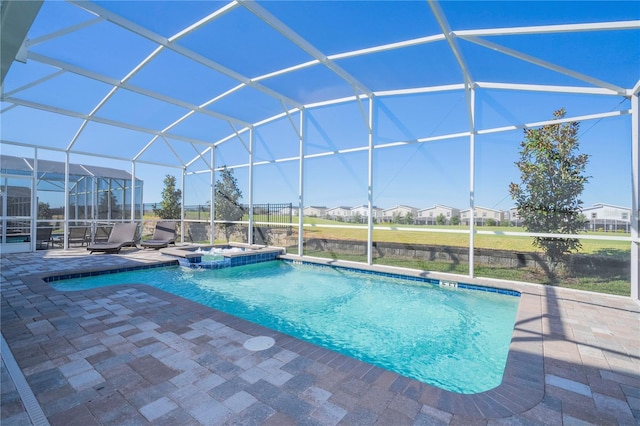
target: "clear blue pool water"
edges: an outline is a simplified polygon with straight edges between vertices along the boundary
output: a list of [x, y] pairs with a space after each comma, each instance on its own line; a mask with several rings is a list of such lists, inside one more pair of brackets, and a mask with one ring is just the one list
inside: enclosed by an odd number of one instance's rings
[[61, 291], [80, 290], [115, 284], [138, 283], [147, 284], [265, 326], [441, 388], [458, 393], [478, 393], [498, 386], [502, 379], [519, 301], [518, 297], [468, 290], [444, 288], [434, 285], [311, 265], [299, 265], [281, 261], [274, 261], [223, 269], [194, 269], [175, 267], [158, 268], [52, 282], [52, 286]]

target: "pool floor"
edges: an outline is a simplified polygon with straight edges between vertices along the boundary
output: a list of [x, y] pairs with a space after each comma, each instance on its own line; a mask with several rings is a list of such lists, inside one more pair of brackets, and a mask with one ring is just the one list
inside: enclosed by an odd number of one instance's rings
[[[2, 334], [51, 424], [85, 424], [160, 423], [177, 424], [246, 423], [272, 425], [293, 424], [462, 424], [495, 422], [525, 424], [637, 424], [639, 416], [637, 401], [640, 391], [639, 332], [640, 308], [628, 298], [539, 286], [514, 284], [508, 286], [523, 292], [503, 385], [482, 395], [458, 395], [421, 383], [146, 286], [121, 286], [61, 294], [40, 279], [46, 274], [141, 265], [164, 260], [157, 252], [126, 249], [118, 255], [87, 255], [84, 249], [2, 256]], [[28, 416], [14, 393], [2, 393], [2, 424], [28, 424]], [[267, 351], [251, 352], [242, 347], [246, 338], [269, 334], [277, 343]]]

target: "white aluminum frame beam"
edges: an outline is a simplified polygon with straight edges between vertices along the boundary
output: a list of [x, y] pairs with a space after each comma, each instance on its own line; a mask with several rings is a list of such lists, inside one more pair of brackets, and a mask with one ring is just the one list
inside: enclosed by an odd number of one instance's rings
[[[108, 10], [101, 7], [94, 3], [75, 0], [67, 0], [72, 4], [103, 18], [121, 27], [155, 43], [161, 45], [174, 51], [179, 54], [199, 63], [209, 68], [246, 85], [262, 92], [271, 97], [282, 100], [291, 105], [300, 106], [297, 102], [284, 95], [253, 81], [249, 78], [218, 63], [170, 41], [170, 40], [156, 33], [138, 25]], [[233, 1], [234, 8], [237, 2]]]
[[[192, 164], [200, 158], [209, 169], [213, 166], [209, 162], [205, 157], [207, 150], [202, 151], [202, 152], [197, 149], [195, 145], [191, 144], [191, 146], [196, 153], [196, 157], [188, 164], [190, 165]], [[163, 138], [164, 140], [170, 147], [173, 151], [173, 149], [169, 143], [165, 138]]]
[[474, 83], [470, 72], [457, 43], [455, 38], [452, 34], [450, 26], [439, 3], [434, 0], [428, 0], [429, 6], [437, 22], [440, 27], [445, 38], [462, 72], [465, 85], [470, 86]]
[[3, 93], [3, 96], [8, 96], [6, 97], [12, 96], [20, 92], [36, 86], [49, 80], [59, 76], [67, 72], [64, 70], [60, 69], [54, 72], [17, 88], [13, 90]]
[[[134, 159], [131, 162], [131, 197], [130, 202], [131, 200], [130, 213], [131, 221], [135, 223], [135, 210], [136, 180], [135, 175], [136, 177], [136, 163]], [[140, 232], [140, 237], [142, 237], [142, 215], [140, 225], [141, 225]], [[141, 199], [142, 201], [142, 196]]]
[[373, 263], [373, 231], [374, 187], [374, 147], [375, 143], [374, 124], [375, 117], [374, 116], [375, 111], [374, 106], [374, 97], [369, 98], [368, 119], [368, 177], [368, 187], [367, 208], [368, 212], [367, 225], [367, 264], [372, 265]]
[[168, 42], [172, 43], [196, 30], [220, 17], [229, 12], [238, 6], [237, 1], [233, 1], [204, 17], [193, 24], [185, 28], [177, 33], [173, 36], [168, 38]]
[[[619, 110], [601, 113], [568, 117], [561, 119], [553, 119], [536, 122], [523, 123], [507, 126], [493, 128], [479, 129], [474, 130], [477, 135], [491, 134], [524, 129], [538, 127], [550, 124], [559, 124], [567, 122], [580, 121], [587, 121], [596, 119], [609, 118], [631, 114], [631, 110]], [[410, 140], [397, 141], [374, 145], [374, 149], [383, 149], [397, 146], [438, 141], [466, 137], [470, 137], [470, 131], [453, 133]], [[341, 154], [364, 151], [368, 150], [368, 146], [357, 147], [323, 152], [306, 155], [305, 159]], [[299, 157], [287, 157], [258, 162], [253, 163], [256, 165], [290, 161], [297, 161]], [[214, 143], [215, 146], [234, 138], [238, 135], [234, 134], [226, 137], [224, 139]], [[234, 165], [227, 165], [228, 169], [245, 167], [249, 164], [238, 164]]]
[[215, 205], [216, 201], [215, 184], [215, 147], [210, 150], [210, 213], [210, 244], [215, 244]]
[[328, 55], [328, 59], [332, 60], [332, 61], [377, 53], [404, 48], [446, 40], [444, 34], [436, 34], [434, 35], [426, 36], [407, 40], [398, 42], [390, 43], [362, 49], [330, 55]]
[[248, 236], [248, 243], [253, 245], [254, 239], [254, 219], [253, 215], [254, 209], [253, 210], [254, 190], [254, 131], [251, 127], [249, 135], [249, 147], [248, 151], [249, 159], [249, 174], [248, 178], [249, 182], [249, 193], [248, 197], [249, 201]]
[[299, 165], [299, 175], [298, 198], [298, 256], [302, 258], [304, 247], [304, 178], [305, 164], [305, 140], [306, 133], [305, 118], [306, 110], [300, 110], [299, 121], [299, 159], [298, 157]]
[[[469, 30], [451, 31], [452, 34], [458, 37], [475, 36], [490, 36], [536, 34], [588, 31], [624, 30], [637, 29], [640, 25], [640, 21], [623, 21], [619, 22], [612, 22], [585, 24], [578, 24], [501, 28], [477, 30]], [[440, 41], [446, 40], [445, 34], [437, 34], [403, 41], [385, 44], [326, 56], [331, 61], [378, 53], [386, 51], [405, 48]], [[261, 81], [270, 78], [313, 66], [321, 64], [321, 60], [317, 59], [302, 63], [253, 78], [252, 81]]]
[[[160, 131], [114, 120], [93, 116], [61, 108], [39, 103], [11, 97], [1, 100], [8, 102], [27, 107], [67, 116], [75, 118], [84, 119], [94, 122], [121, 128], [159, 136], [163, 135], [174, 139], [206, 146], [210, 146], [212, 143], [191, 138], [173, 134], [164, 134]], [[99, 156], [102, 154], [93, 154]], [[131, 161], [131, 158], [126, 159]]]
[[[581, 121], [627, 115], [631, 113], [630, 110], [619, 111], [568, 118], [557, 120], [549, 120], [541, 122], [529, 123], [490, 129], [480, 130], [476, 130], [476, 135], [496, 133], [518, 130], [537, 127], [548, 124], [556, 124], [573, 121]], [[458, 138], [469, 137], [471, 133], [468, 131], [464, 132], [423, 138], [412, 140], [399, 141], [375, 145], [373, 149], [382, 149], [406, 145], [439, 141]], [[344, 154], [367, 151], [369, 146], [363, 146], [359, 147], [328, 151], [306, 155], [305, 159], [324, 157], [334, 155]], [[261, 165], [292, 161], [297, 161], [299, 156], [260, 161], [253, 164], [255, 165]], [[242, 163], [244, 164], [227, 165], [227, 169], [232, 169], [248, 167], [249, 163]]]
[[[76, 150], [68, 151], [64, 148], [50, 147], [7, 140], [5, 139], [0, 139], [0, 143], [10, 145], [31, 148], [38, 148], [42, 150], [65, 153], [70, 152], [71, 154], [92, 157], [98, 156], [96, 153], [90, 153]], [[140, 160], [135, 160], [139, 163], [147, 164], [156, 166], [174, 168], [182, 168], [174, 164], [170, 164], [155, 162]], [[126, 162], [132, 161], [131, 158], [115, 156], [106, 154], [101, 154], [98, 157]], [[85, 169], [86, 172], [93, 176], [94, 175]]]
[[[64, 192], [64, 198], [65, 202], [64, 209], [64, 228], [63, 247], [65, 250], [69, 248], [69, 210], [70, 206], [69, 191], [69, 185], [70, 163], [70, 154], [67, 150], [65, 153], [65, 174], [64, 179], [65, 183]], [[95, 177], [93, 180], [95, 181]], [[97, 190], [96, 195], [97, 197]]]
[[516, 35], [542, 34], [557, 33], [568, 33], [593, 31], [632, 30], [640, 28], [640, 20], [632, 20], [630, 21], [600, 22], [595, 23], [550, 25], [500, 28], [475, 30], [460, 30], [452, 32], [457, 36], [461, 37], [472, 36], [493, 36]]
[[528, 84], [505, 83], [485, 82], [476, 81], [474, 86], [477, 88], [492, 90], [505, 90], [518, 91], [539, 92], [558, 93], [573, 94], [596, 95], [621, 96], [621, 94], [617, 91], [606, 88], [598, 87], [576, 86], [556, 86], [550, 85]]
[[481, 46], [530, 63], [585, 82], [595, 86], [611, 90], [623, 96], [627, 93], [626, 89], [618, 86], [595, 78], [552, 63], [495, 43], [473, 36], [465, 36], [460, 38]]
[[97, 17], [80, 23], [67, 27], [61, 29], [45, 35], [32, 39], [25, 40], [24, 44], [26, 48], [29, 48], [37, 45], [72, 33], [94, 25], [103, 21], [104, 21], [101, 17]]
[[[617, 241], [628, 242], [632, 239], [630, 237], [610, 236], [575, 234], [547, 233], [490, 231], [476, 230], [475, 235], [494, 235], [518, 237], [564, 238], [573, 238], [581, 240]], [[395, 226], [395, 223], [388, 226], [374, 226], [374, 230], [385, 231], [404, 231], [428, 233], [469, 234], [469, 230], [455, 229], [419, 228], [408, 226]], [[303, 226], [314, 228], [356, 229], [362, 230], [361, 226], [350, 225], [316, 224], [306, 224]], [[285, 222], [283, 225], [287, 225]]]
[[632, 186], [631, 221], [631, 275], [630, 279], [631, 285], [631, 298], [640, 304], [640, 255], [639, 222], [640, 218], [639, 214], [640, 204], [640, 103], [637, 89], [631, 98], [632, 108], [631, 126], [632, 128], [631, 153]]
[[149, 62], [159, 54], [162, 48], [158, 47], [122, 79], [118, 85], [114, 85], [110, 91], [97, 104], [89, 114], [88, 118], [84, 120], [79, 129], [75, 134], [66, 149], [70, 150], [79, 138], [89, 122], [89, 118], [94, 116], [108, 100], [112, 98], [119, 88], [120, 84], [124, 84], [129, 80]]
[[[327, 55], [326, 57], [329, 61], [333, 61], [376, 53], [403, 48], [445, 40], [444, 35], [438, 34], [431, 36], [427, 36], [409, 40], [381, 45], [373, 47], [356, 50], [337, 54]], [[298, 64], [253, 78], [252, 81], [260, 81], [302, 69], [322, 64], [321, 59], [315, 59]]]
[[114, 87], [123, 88], [132, 92], [174, 105], [188, 110], [202, 113], [221, 120], [235, 122], [242, 125], [252, 125], [250, 123], [235, 117], [230, 116], [205, 109], [209, 102], [206, 102], [201, 106], [191, 104], [187, 102], [124, 82], [115, 78], [110, 77], [52, 58], [33, 52], [28, 52], [28, 59], [88, 78], [110, 85]]
[[470, 133], [469, 138], [469, 206], [470, 210], [469, 231], [469, 246], [468, 259], [469, 277], [473, 278], [475, 275], [475, 260], [474, 256], [475, 246], [475, 165], [476, 158], [475, 153], [475, 138], [476, 134], [475, 123], [475, 90], [471, 88], [466, 91], [467, 103]]
[[[31, 179], [31, 211], [30, 232], [32, 236], [36, 236], [37, 231], [38, 205], [38, 199], [37, 190], [39, 169], [38, 164], [38, 148], [34, 148], [34, 156], [33, 171]], [[37, 249], [37, 238], [31, 238], [30, 251], [35, 252]], [[68, 187], [68, 183], [65, 179], [65, 195]], [[65, 209], [65, 216], [66, 214], [66, 207]], [[4, 189], [4, 183], [3, 185], [3, 191]]]
[[268, 25], [273, 28], [282, 35], [328, 68], [339, 77], [348, 83], [357, 95], [359, 91], [371, 97], [372, 91], [362, 83], [341, 67], [331, 60], [313, 45], [304, 39], [281, 21], [257, 3], [258, 2], [251, 1], [239, 0], [240, 4]]
[[181, 196], [180, 205], [181, 209], [180, 218], [180, 239], [181, 243], [185, 243], [185, 225], [184, 227], [185, 221], [185, 207], [184, 203], [185, 193], [185, 181], [186, 169], [183, 166], [181, 176]]

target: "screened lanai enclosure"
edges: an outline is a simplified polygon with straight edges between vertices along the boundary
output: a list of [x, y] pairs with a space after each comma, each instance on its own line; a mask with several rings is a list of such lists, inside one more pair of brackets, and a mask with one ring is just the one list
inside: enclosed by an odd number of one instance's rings
[[130, 172], [110, 168], [69, 163], [66, 174], [66, 163], [4, 155], [0, 155], [0, 165], [1, 179], [0, 198], [2, 241], [3, 252], [26, 251], [65, 245], [65, 229], [69, 229], [66, 245], [70, 244], [69, 237], [73, 237], [71, 242], [83, 244], [105, 237], [105, 228], [115, 221], [129, 221], [133, 218], [138, 220], [142, 219], [142, 182], [136, 179], [134, 189]]
[[[158, 217], [157, 211], [139, 206], [160, 203], [166, 176], [173, 176], [180, 195], [180, 213], [174, 216], [182, 243], [251, 242], [283, 246], [289, 253], [481, 277], [554, 284], [639, 297], [638, 252], [638, 142], [640, 75], [640, 2], [278, 1], [67, 1], [2, 2], [2, 154], [28, 166], [27, 175], [3, 164], [3, 197], [13, 191], [30, 199], [26, 211], [2, 216], [21, 219], [35, 233], [43, 184], [56, 196], [56, 217], [67, 231], [79, 220], [91, 226], [134, 220], [141, 225], [141, 237]], [[549, 129], [558, 136], [575, 122], [574, 155], [584, 155], [584, 185], [573, 200], [579, 227], [531, 228], [528, 213], [517, 201], [512, 188], [523, 183], [523, 144], [534, 130]], [[557, 213], [564, 176], [551, 174], [538, 190], [552, 200], [534, 209], [549, 217]], [[535, 243], [536, 239], [579, 240], [579, 246], [558, 263]], [[55, 180], [42, 180], [33, 171], [56, 164]], [[115, 196], [108, 215], [102, 215], [100, 190]], [[3, 252], [9, 243], [3, 218]]]

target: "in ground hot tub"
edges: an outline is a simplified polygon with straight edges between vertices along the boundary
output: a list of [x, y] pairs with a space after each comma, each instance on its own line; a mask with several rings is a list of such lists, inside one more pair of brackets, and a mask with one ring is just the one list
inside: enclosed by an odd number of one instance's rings
[[284, 248], [236, 243], [229, 243], [227, 244], [201, 245], [191, 245], [166, 248], [161, 250], [163, 254], [176, 257], [182, 266], [197, 268], [208, 268], [215, 269], [256, 263], [274, 260], [280, 255], [285, 253]]

